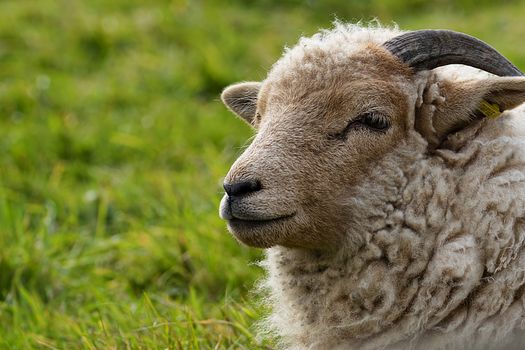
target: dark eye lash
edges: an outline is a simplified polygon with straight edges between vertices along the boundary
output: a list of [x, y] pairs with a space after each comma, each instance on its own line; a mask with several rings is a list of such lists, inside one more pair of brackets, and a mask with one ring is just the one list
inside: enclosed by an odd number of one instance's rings
[[361, 115], [357, 118], [357, 121], [376, 131], [383, 131], [389, 128], [390, 124], [388, 118], [381, 114], [373, 112], [368, 112], [370, 113], [365, 113]]
[[356, 118], [350, 121], [347, 125], [341, 132], [337, 133], [329, 134], [329, 139], [337, 139], [342, 140], [346, 139], [349, 131], [361, 127], [368, 129], [375, 132], [385, 132], [390, 127], [390, 123], [387, 117], [380, 113], [374, 112], [367, 112], [360, 115]]

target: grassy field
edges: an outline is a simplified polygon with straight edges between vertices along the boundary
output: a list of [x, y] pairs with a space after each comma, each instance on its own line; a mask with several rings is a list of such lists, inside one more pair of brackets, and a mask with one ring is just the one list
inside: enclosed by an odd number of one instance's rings
[[395, 21], [403, 28], [446, 28], [464, 31], [490, 42], [524, 70], [525, 50], [524, 1], [425, 1], [419, 0], [355, 1], [243, 1], [35, 0], [1, 0], [0, 7], [0, 349], [271, 349], [272, 342], [258, 340], [252, 324], [265, 313], [251, 290], [262, 272], [254, 263], [263, 256], [260, 251], [240, 246], [230, 237], [217, 214], [222, 178], [251, 135], [251, 130], [226, 111], [217, 98], [223, 87], [238, 80], [259, 80], [279, 56], [284, 45], [293, 45], [300, 36], [314, 34], [318, 28], [329, 27], [336, 17], [347, 22], [376, 17], [387, 25]]

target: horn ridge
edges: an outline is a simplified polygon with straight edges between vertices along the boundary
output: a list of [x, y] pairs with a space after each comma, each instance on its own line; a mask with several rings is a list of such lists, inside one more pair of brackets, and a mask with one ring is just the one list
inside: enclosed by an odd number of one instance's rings
[[474, 37], [463, 33], [446, 30], [419, 30], [400, 35], [389, 40], [382, 45], [402, 61], [412, 67], [415, 71], [430, 70], [442, 66], [452, 64], [463, 64], [477, 68], [499, 76], [523, 76], [524, 74], [515, 66], [495, 49], [486, 43]]

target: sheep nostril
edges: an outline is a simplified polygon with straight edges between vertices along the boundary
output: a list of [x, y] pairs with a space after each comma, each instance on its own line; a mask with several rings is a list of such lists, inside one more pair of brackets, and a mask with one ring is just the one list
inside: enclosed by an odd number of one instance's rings
[[246, 181], [241, 181], [230, 184], [224, 183], [223, 187], [226, 192], [229, 196], [240, 196], [249, 194], [261, 190], [261, 185], [260, 181], [256, 180], [248, 180]]

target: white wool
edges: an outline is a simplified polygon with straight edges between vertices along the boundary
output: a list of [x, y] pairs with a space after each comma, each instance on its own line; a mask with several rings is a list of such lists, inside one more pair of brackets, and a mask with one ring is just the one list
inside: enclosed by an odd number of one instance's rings
[[[302, 37], [294, 47], [284, 49], [283, 57], [274, 64], [272, 70], [273, 74], [278, 76], [291, 70], [293, 66], [298, 64], [303, 65], [304, 61], [303, 57], [313, 51], [318, 50], [326, 52], [330, 52], [330, 60], [343, 65], [348, 61], [348, 57], [363, 47], [361, 46], [371, 43], [381, 44], [403, 32], [395, 28], [386, 28], [382, 27], [377, 23], [373, 23], [366, 27], [359, 24], [348, 24], [340, 22], [335, 22], [333, 30], [323, 30], [311, 37]], [[347, 44], [352, 42], [352, 45]]]

